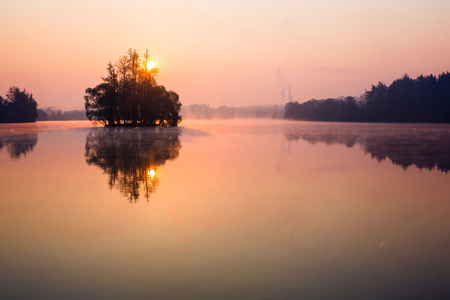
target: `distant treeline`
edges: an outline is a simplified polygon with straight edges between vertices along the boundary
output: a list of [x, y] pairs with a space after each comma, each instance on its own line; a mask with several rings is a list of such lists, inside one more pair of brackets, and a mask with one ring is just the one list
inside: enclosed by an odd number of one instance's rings
[[88, 118], [87, 118], [84, 110], [76, 110], [66, 111], [58, 110], [54, 110], [50, 108], [46, 108], [48, 109], [38, 109], [38, 113], [37, 118], [38, 121], [45, 121], [66, 120], [88, 120]]
[[239, 107], [223, 106], [215, 107], [211, 107], [205, 104], [191, 104], [193, 105], [184, 106], [181, 111], [181, 115], [182, 115], [184, 119], [222, 119], [245, 118], [268, 118], [279, 119], [283, 118], [283, 107], [276, 104], [272, 105], [260, 105]]
[[21, 90], [17, 87], [14, 86], [9, 88], [5, 98], [0, 97], [0, 123], [16, 123], [35, 122], [37, 115], [37, 103], [34, 98], [32, 94], [27, 92], [25, 89]]
[[365, 93], [360, 102], [351, 96], [344, 99], [338, 99], [310, 100], [304, 103], [290, 102], [285, 105], [284, 118], [290, 119], [314, 121], [375, 122], [411, 122], [450, 123], [450, 73], [446, 72], [437, 77], [433, 75], [426, 76], [422, 75], [415, 79], [411, 79], [408, 75], [396, 80], [389, 86], [381, 82]]

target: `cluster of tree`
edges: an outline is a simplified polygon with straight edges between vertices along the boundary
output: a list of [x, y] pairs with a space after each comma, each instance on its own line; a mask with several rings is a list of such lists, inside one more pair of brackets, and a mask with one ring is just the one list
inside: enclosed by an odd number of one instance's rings
[[45, 109], [38, 109], [37, 114], [37, 120], [40, 121], [45, 121], [66, 120], [87, 120], [86, 114], [84, 110], [77, 110], [65, 111], [59, 110], [61, 109], [56, 110], [49, 108]]
[[25, 90], [21, 90], [17, 87], [14, 86], [9, 88], [5, 98], [0, 96], [0, 123], [16, 123], [35, 122], [37, 115], [37, 103], [33, 97], [33, 95], [29, 93]]
[[408, 75], [396, 80], [389, 86], [380, 82], [370, 90], [366, 91], [361, 102], [352, 97], [342, 99], [310, 100], [304, 103], [290, 102], [285, 105], [284, 118], [313, 121], [384, 122], [413, 122], [446, 123], [450, 122], [450, 73], [446, 72], [437, 77], [433, 75], [426, 76], [422, 75], [415, 79], [411, 79]]
[[300, 127], [287, 125], [285, 128], [285, 138], [289, 141], [296, 141], [300, 139], [312, 144], [319, 143], [324, 143], [328, 145], [339, 144], [344, 145], [350, 148], [358, 144], [362, 150], [371, 155], [372, 159], [376, 159], [379, 162], [389, 159], [394, 164], [400, 166], [405, 169], [413, 165], [420, 169], [435, 169], [447, 173], [450, 169], [450, 136], [446, 127], [435, 124], [422, 125], [419, 127], [408, 124], [391, 124], [387, 126], [383, 124], [362, 124], [356, 127], [351, 124], [342, 124], [337, 127], [333, 124], [323, 123], [314, 126]]
[[95, 128], [90, 131], [86, 138], [85, 153], [86, 161], [88, 165], [94, 165], [100, 167], [109, 177], [108, 183], [111, 188], [116, 187], [131, 202], [137, 202], [142, 192], [148, 200], [151, 193], [155, 192], [159, 182], [157, 174], [157, 169], [169, 160], [174, 160], [178, 157], [181, 146], [180, 136], [181, 132], [179, 128], [138, 128], [137, 130], [130, 128]]
[[194, 104], [183, 107], [181, 113], [184, 119], [213, 119], [254, 118], [264, 118], [281, 119], [283, 116], [283, 107], [276, 104], [274, 105], [259, 105], [239, 107], [221, 106], [215, 108], [205, 104]]
[[130, 49], [127, 53], [120, 58], [114, 65], [110, 62], [107, 68], [107, 77], [102, 78], [103, 82], [95, 87], [86, 89], [85, 103], [86, 115], [89, 120], [101, 122], [105, 125], [156, 126], [162, 126], [166, 125], [177, 126], [181, 119], [180, 113], [181, 105], [178, 94], [173, 91], [167, 91], [165, 87], [157, 84], [155, 79], [158, 69], [148, 65], [151, 59], [147, 50], [141, 60], [139, 54], [136, 50]]

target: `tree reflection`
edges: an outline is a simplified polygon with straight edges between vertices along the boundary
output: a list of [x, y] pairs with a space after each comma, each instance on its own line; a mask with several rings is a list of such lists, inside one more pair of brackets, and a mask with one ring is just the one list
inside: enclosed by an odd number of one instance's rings
[[173, 160], [178, 157], [181, 144], [179, 137], [181, 132], [179, 128], [140, 128], [136, 129], [128, 128], [97, 128], [91, 130], [86, 138], [85, 153], [86, 161], [88, 165], [96, 165], [103, 169], [105, 173], [109, 175], [109, 184], [111, 188], [116, 187], [131, 202], [137, 202], [142, 192], [148, 200], [151, 193], [155, 192], [156, 188], [159, 183], [157, 172], [158, 167], [164, 165], [167, 160]]
[[430, 170], [435, 168], [446, 173], [450, 170], [450, 129], [448, 125], [422, 124], [418, 125], [414, 124], [335, 124], [329, 123], [325, 124], [306, 125], [302, 127], [294, 126], [285, 128], [285, 138], [290, 141], [304, 140], [312, 144], [320, 142], [330, 145], [335, 144], [343, 144], [349, 147], [359, 144], [363, 150], [371, 155], [372, 159], [377, 159], [378, 163], [388, 158], [393, 164], [401, 166], [405, 169], [413, 165], [420, 169], [424, 168]]
[[9, 155], [13, 159], [18, 159], [22, 156], [26, 156], [27, 153], [31, 153], [36, 145], [38, 140], [37, 133], [26, 133], [28, 134], [23, 134], [1, 137], [0, 138], [0, 152], [5, 146]]

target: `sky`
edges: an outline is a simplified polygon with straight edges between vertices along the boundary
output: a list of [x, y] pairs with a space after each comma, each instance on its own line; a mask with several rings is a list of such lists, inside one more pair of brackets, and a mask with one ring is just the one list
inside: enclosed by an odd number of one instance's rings
[[239, 0], [166, 0], [162, 1], [122, 0], [0, 0], [0, 95], [4, 96], [10, 86], [17, 86], [33, 94], [40, 108], [52, 106], [67, 109], [83, 108], [85, 89], [96, 86], [106, 74], [106, 67], [109, 61], [114, 63], [130, 48], [139, 50], [141, 55], [147, 48], [161, 70], [156, 80], [168, 89], [177, 92], [183, 105], [199, 103], [215, 106], [225, 105], [232, 106], [271, 104], [285, 104], [288, 100], [288, 86], [291, 85], [292, 100], [300, 102], [315, 99], [345, 96], [359, 96], [380, 81], [388, 84], [407, 73], [414, 78], [420, 75], [439, 74], [450, 70], [450, 1], [446, 0], [261, 0]]

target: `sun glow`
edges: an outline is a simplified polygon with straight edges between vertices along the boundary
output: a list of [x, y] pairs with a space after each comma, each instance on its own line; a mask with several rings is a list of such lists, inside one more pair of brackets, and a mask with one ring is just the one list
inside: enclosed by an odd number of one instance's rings
[[156, 173], [154, 169], [149, 169], [151, 170], [147, 170], [149, 171], [147, 172], [149, 177], [152, 179], [155, 177]]
[[152, 60], [149, 60], [147, 63], [147, 68], [150, 70], [156, 67], [156, 62]]

